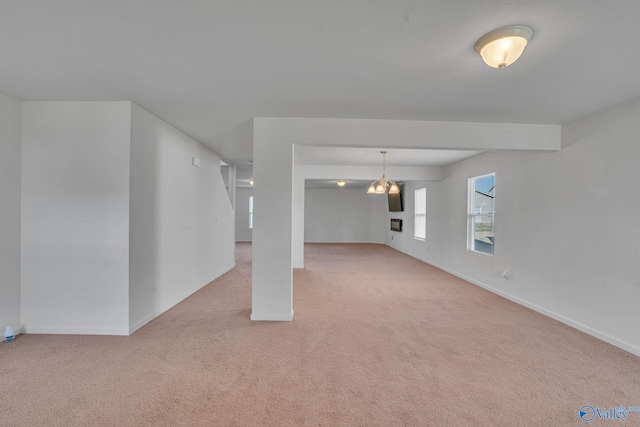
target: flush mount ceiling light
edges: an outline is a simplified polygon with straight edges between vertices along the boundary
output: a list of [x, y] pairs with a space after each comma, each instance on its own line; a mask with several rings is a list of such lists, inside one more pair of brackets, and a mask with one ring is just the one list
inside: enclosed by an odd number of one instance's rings
[[385, 175], [386, 169], [386, 150], [382, 150], [381, 153], [383, 156], [383, 173], [381, 179], [378, 180], [371, 183], [368, 189], [367, 194], [386, 194], [387, 192], [390, 194], [398, 194], [400, 191], [399, 186], [392, 180], [388, 180]]
[[336, 182], [339, 187], [344, 187], [346, 185], [346, 181], [342, 180], [340, 180]]
[[485, 63], [491, 67], [502, 69], [508, 66], [517, 60], [521, 55], [528, 42], [531, 38], [533, 34], [533, 30], [527, 26], [519, 25], [514, 25], [497, 29], [488, 33], [480, 38], [475, 44], [475, 48], [482, 57]]

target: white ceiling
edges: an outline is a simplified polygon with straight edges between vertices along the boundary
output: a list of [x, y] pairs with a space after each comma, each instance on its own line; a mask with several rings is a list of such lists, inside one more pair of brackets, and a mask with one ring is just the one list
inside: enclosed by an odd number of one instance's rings
[[[24, 100], [131, 100], [218, 152], [229, 164], [244, 163], [251, 157], [250, 140], [222, 138], [237, 129], [242, 129], [252, 117], [328, 117], [559, 124], [604, 107], [640, 95], [640, 49], [635, 48], [640, 2], [628, 0], [465, 0], [325, 0], [316, 2], [293, 0], [190, 0], [118, 0], [106, 1], [53, 0], [0, 1], [0, 92]], [[519, 61], [503, 71], [487, 67], [473, 48], [476, 40], [488, 31], [511, 23], [532, 26], [535, 35]]]

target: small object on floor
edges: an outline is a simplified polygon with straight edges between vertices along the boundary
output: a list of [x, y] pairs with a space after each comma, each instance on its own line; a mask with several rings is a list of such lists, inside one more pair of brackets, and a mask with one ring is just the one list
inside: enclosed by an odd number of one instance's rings
[[15, 335], [14, 331], [11, 326], [7, 326], [4, 331], [4, 335], [5, 339], [6, 342], [10, 342], [14, 340], [15, 339]]

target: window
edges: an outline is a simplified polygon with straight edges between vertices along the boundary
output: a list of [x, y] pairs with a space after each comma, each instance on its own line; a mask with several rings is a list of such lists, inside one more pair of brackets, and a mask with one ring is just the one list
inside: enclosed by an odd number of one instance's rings
[[249, 199], [249, 229], [252, 229], [253, 227], [253, 196], [250, 196]]
[[418, 240], [425, 240], [426, 236], [426, 188], [422, 188], [414, 190], [414, 238]]
[[474, 252], [492, 256], [494, 253], [494, 225], [495, 203], [495, 173], [469, 178], [468, 219], [468, 250]]

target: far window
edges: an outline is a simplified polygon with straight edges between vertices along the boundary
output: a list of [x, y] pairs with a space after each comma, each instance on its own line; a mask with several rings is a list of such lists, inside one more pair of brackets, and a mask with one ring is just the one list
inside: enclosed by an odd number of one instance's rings
[[494, 253], [494, 226], [495, 204], [495, 173], [469, 178], [468, 224], [468, 250], [474, 252], [492, 256]]
[[418, 240], [426, 240], [426, 188], [422, 188], [420, 189], [416, 189], [414, 193], [414, 238]]
[[253, 196], [250, 196], [249, 199], [249, 229], [252, 229], [253, 227]]

